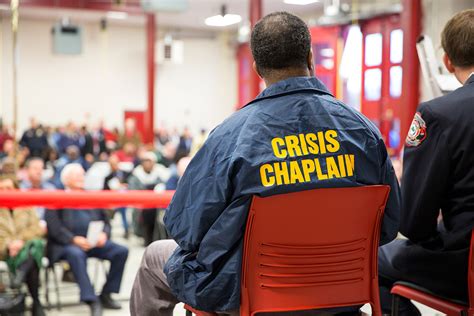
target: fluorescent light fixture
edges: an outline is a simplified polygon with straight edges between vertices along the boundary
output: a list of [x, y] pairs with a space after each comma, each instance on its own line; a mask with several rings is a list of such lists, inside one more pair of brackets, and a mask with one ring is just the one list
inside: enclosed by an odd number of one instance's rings
[[205, 20], [205, 24], [209, 26], [222, 27], [223, 27], [239, 23], [242, 19], [240, 15], [232, 14], [225, 14], [224, 16], [222, 15], [218, 15], [206, 18]]
[[222, 27], [224, 27], [235, 24], [240, 23], [242, 20], [241, 16], [236, 14], [228, 14], [227, 11], [227, 6], [222, 4], [221, 9], [221, 14], [209, 17], [205, 19], [205, 24], [209, 26]]
[[106, 16], [110, 19], [120, 19], [122, 20], [127, 18], [128, 16], [129, 15], [125, 12], [113, 11], [109, 11]]
[[321, 0], [284, 0], [284, 3], [288, 4], [297, 5], [306, 5], [318, 2]]

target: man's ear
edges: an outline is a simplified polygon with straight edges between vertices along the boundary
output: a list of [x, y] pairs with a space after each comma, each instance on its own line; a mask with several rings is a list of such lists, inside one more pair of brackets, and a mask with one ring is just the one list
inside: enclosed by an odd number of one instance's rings
[[445, 53], [443, 57], [443, 61], [445, 65], [447, 70], [451, 73], [454, 73], [455, 69], [454, 66], [446, 53]]
[[313, 52], [312, 48], [311, 48], [308, 54], [307, 60], [308, 68], [312, 77], [313, 76], [315, 75], [314, 69], [314, 65]]
[[258, 75], [261, 79], [262, 77], [260, 73], [259, 73], [255, 60], [252, 65], [252, 66], [254, 70]]

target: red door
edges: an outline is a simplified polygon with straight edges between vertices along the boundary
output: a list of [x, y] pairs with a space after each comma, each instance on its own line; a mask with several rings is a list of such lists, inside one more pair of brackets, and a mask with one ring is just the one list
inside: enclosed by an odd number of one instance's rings
[[311, 28], [312, 45], [315, 70], [315, 74], [325, 85], [334, 96], [337, 96], [338, 68], [338, 41], [341, 27], [337, 26], [332, 27], [315, 27]]
[[240, 44], [237, 50], [238, 76], [238, 103], [235, 109], [240, 109], [255, 98], [259, 93], [265, 89], [265, 85], [263, 80], [256, 74], [253, 68], [253, 62], [254, 62], [250, 47], [248, 43], [243, 43], [245, 44]]
[[390, 155], [394, 155], [398, 154], [402, 144], [400, 132], [401, 120], [400, 122], [401, 107], [403, 64], [403, 31], [401, 28], [400, 15], [391, 15], [366, 21], [361, 24], [361, 28], [363, 35], [361, 111], [379, 128], [386, 144]]
[[251, 51], [249, 45], [246, 43], [239, 46], [237, 50], [238, 72], [238, 102], [237, 109], [239, 109], [245, 105], [253, 99], [251, 88], [251, 82], [252, 80], [251, 75], [253, 64], [253, 59]]

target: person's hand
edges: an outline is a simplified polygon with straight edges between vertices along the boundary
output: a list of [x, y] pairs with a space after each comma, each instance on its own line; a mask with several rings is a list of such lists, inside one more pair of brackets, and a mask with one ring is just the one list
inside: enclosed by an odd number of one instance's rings
[[96, 246], [96, 247], [100, 248], [104, 247], [104, 246], [108, 239], [107, 234], [105, 232], [101, 232], [98, 239]]
[[73, 244], [77, 246], [83, 250], [83, 251], [87, 251], [91, 249], [91, 246], [86, 238], [82, 236], [75, 236], [73, 239]]
[[15, 257], [20, 251], [23, 247], [24, 245], [24, 241], [22, 240], [15, 240], [11, 242], [10, 242], [8, 246], [9, 254], [10, 257]]

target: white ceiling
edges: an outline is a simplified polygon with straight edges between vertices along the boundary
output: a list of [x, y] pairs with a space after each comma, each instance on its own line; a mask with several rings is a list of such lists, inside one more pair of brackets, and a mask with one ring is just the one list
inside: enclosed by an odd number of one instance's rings
[[[172, 12], [161, 12], [157, 13], [157, 18], [158, 28], [178, 30], [189, 29], [205, 31], [222, 30], [222, 28], [217, 28], [209, 27], [204, 24], [204, 19], [210, 16], [215, 15], [220, 13], [220, 9], [223, 4], [227, 4], [227, 13], [241, 14], [243, 21], [248, 21], [248, 6], [249, 0], [188, 0], [189, 5], [186, 11], [174, 13]], [[95, 23], [106, 16], [106, 11], [79, 10], [63, 9], [39, 8], [23, 7], [20, 11], [20, 18], [33, 19], [37, 19], [58, 20], [64, 17], [69, 17], [74, 23], [86, 22]], [[320, 2], [303, 6], [285, 4], [282, 0], [263, 0], [263, 10], [264, 15], [275, 11], [288, 11], [303, 17], [307, 21], [319, 17], [323, 12], [323, 2], [326, 0], [320, 0]], [[361, 9], [373, 7], [375, 5], [388, 5], [401, 1], [399, 0], [341, 0], [341, 2], [351, 3]], [[126, 20], [108, 20], [112, 24], [119, 24], [143, 26], [145, 22], [144, 15], [130, 15]], [[7, 5], [0, 5], [0, 14], [5, 16], [9, 13]], [[225, 28], [229, 30], [235, 30], [239, 27], [236, 25]]]
[[[156, 16], [158, 25], [163, 27], [177, 29], [195, 29], [212, 30], [215, 28], [204, 25], [204, 19], [210, 16], [220, 14], [221, 7], [223, 4], [227, 5], [227, 12], [241, 15], [244, 22], [248, 19], [248, 0], [188, 0], [188, 10], [181, 12], [158, 12]], [[83, 22], [95, 22], [106, 16], [106, 12], [102, 11], [63, 9], [20, 7], [20, 18], [35, 19], [59, 20], [64, 17], [69, 17], [72, 21]], [[264, 0], [263, 3], [264, 14], [276, 11], [289, 11], [299, 15], [311, 13], [318, 15], [322, 12], [323, 7], [323, 3], [317, 3], [304, 6], [290, 5], [283, 3], [283, 0]], [[110, 20], [110, 23], [134, 25], [143, 25], [145, 21], [144, 17], [140, 15], [131, 15], [125, 20]], [[9, 14], [7, 6], [0, 6], [0, 14], [5, 15]], [[237, 29], [236, 25], [228, 27], [230, 29]]]
[[[248, 20], [249, 16], [248, 0], [189, 0], [189, 9], [182, 13], [158, 13], [157, 17], [160, 24], [168, 26], [174, 26], [194, 28], [212, 28], [206, 26], [203, 20], [207, 17], [219, 14], [223, 4], [226, 4], [228, 13], [237, 14], [241, 15], [243, 20], [244, 21]], [[314, 13], [316, 15], [321, 14], [323, 7], [323, 3], [316, 3], [304, 6], [290, 5], [284, 3], [283, 0], [263, 0], [263, 10], [264, 15], [275, 11], [289, 11], [299, 15]], [[232, 26], [228, 28], [236, 28]]]

